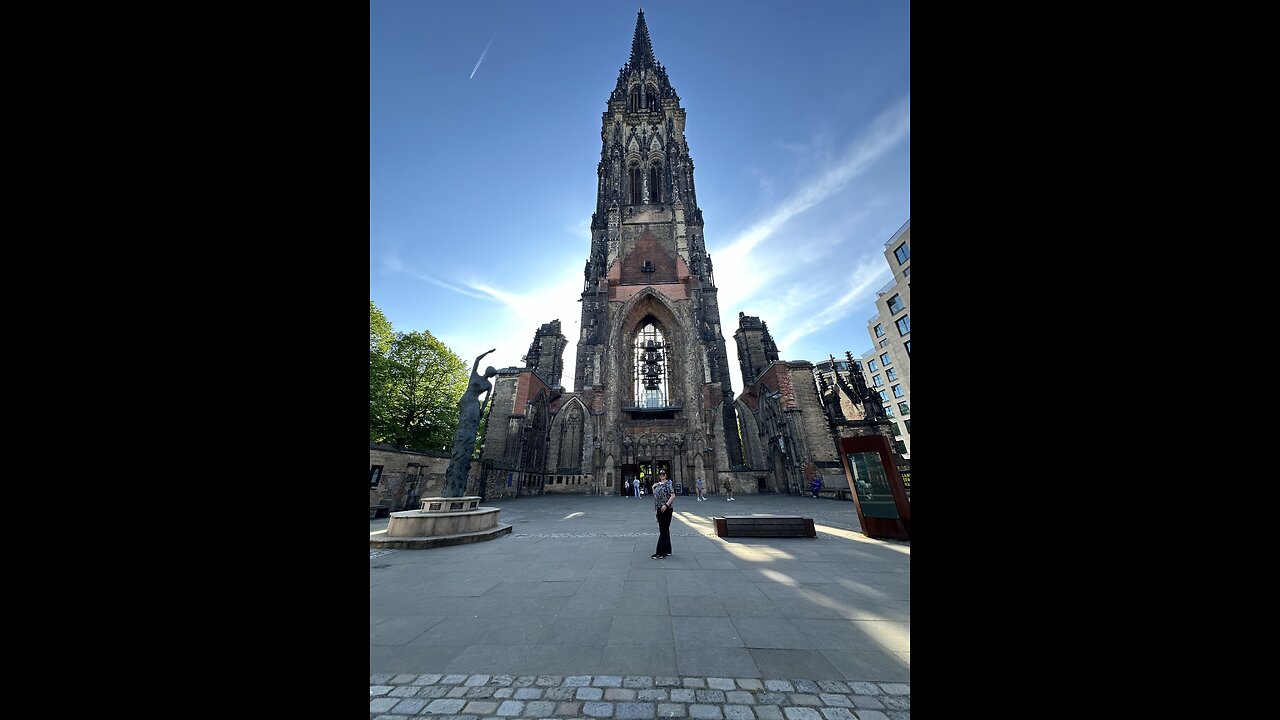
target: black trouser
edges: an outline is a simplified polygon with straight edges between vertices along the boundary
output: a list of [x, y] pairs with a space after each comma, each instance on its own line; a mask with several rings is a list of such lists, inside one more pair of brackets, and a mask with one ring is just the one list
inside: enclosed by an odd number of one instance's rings
[[672, 550], [669, 529], [673, 513], [673, 508], [668, 508], [657, 512], [657, 517], [660, 533], [655, 554], [660, 555], [668, 555], [672, 554]]

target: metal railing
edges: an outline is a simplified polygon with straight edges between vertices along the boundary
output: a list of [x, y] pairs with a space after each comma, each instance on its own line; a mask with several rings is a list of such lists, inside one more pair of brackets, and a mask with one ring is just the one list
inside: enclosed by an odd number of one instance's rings
[[894, 288], [898, 285], [899, 278], [895, 275], [890, 281], [876, 292], [877, 298], [885, 294], [890, 290]]
[[887, 248], [897, 240], [905, 230], [909, 229], [910, 223], [910, 219], [908, 219], [891, 237], [883, 246]]

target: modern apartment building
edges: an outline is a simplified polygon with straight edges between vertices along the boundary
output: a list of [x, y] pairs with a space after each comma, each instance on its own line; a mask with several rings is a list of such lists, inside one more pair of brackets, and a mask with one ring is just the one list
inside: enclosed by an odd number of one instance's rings
[[910, 219], [884, 245], [884, 254], [893, 274], [892, 280], [877, 292], [876, 303], [877, 314], [867, 321], [867, 329], [873, 344], [872, 349], [862, 354], [863, 373], [868, 387], [879, 393], [888, 418], [897, 425], [897, 437], [906, 447], [905, 458], [910, 458], [910, 358], [911, 346], [910, 321]]

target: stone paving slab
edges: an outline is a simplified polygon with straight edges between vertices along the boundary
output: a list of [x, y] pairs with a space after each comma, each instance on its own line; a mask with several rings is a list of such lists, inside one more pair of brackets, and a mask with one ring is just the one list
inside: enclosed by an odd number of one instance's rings
[[[852, 504], [743, 494], [732, 508], [739, 514], [801, 514], [813, 517], [819, 538], [717, 538], [709, 516], [724, 512], [724, 503], [683, 503], [672, 525], [673, 555], [659, 562], [649, 558], [657, 535], [650, 507], [616, 498], [546, 496], [494, 501], [515, 531], [489, 542], [424, 549], [370, 548], [370, 718], [451, 717], [473, 720], [553, 718], [755, 720], [910, 720], [910, 543], [869, 539], [860, 534]], [[385, 529], [385, 518], [370, 522], [371, 535]]]

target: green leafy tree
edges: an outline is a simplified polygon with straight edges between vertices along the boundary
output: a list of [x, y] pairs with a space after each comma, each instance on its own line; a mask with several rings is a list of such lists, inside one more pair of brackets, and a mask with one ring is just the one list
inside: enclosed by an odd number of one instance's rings
[[389, 353], [395, 341], [395, 336], [391, 324], [380, 310], [370, 300], [370, 332], [369, 336], [370, 364], [370, 441], [384, 441], [382, 430], [388, 423], [386, 414], [389, 409], [392, 392]]
[[394, 333], [391, 323], [374, 303], [370, 300], [370, 352], [385, 355], [390, 349], [395, 339]]
[[447, 450], [451, 447], [458, 423], [457, 403], [467, 385], [470, 370], [461, 359], [427, 331], [398, 333], [389, 353], [391, 391], [385, 423], [385, 433], [395, 443], [402, 446], [433, 450]]
[[457, 403], [466, 387], [470, 370], [461, 359], [428, 331], [394, 333], [384, 315], [370, 302], [370, 440], [426, 450], [450, 450], [458, 422]]
[[490, 397], [493, 393], [492, 389], [488, 395], [486, 395], [482, 418], [479, 427], [473, 453], [473, 459], [480, 459], [482, 451], [487, 434], [488, 426], [492, 404]]

